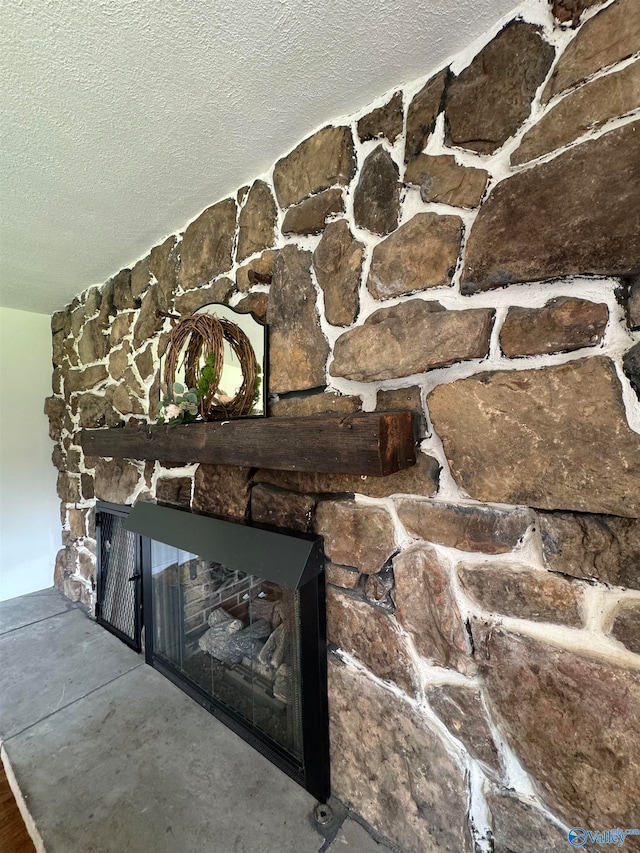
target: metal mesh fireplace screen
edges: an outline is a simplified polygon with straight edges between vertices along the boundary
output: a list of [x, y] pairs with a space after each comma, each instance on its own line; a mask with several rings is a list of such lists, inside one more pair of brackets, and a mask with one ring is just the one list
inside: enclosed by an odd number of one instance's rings
[[111, 508], [105, 504], [98, 506], [96, 521], [98, 536], [98, 560], [96, 617], [99, 622], [137, 651], [141, 649], [140, 632], [140, 603], [139, 536], [123, 527], [128, 514], [119, 507]]

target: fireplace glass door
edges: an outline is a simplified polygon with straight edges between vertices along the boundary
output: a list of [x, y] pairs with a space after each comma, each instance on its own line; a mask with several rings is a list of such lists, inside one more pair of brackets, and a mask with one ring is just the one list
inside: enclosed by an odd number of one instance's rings
[[141, 552], [146, 661], [172, 681], [324, 803], [330, 793], [326, 656], [326, 623], [322, 541], [316, 536], [243, 524], [159, 504], [139, 501], [132, 509], [125, 527], [141, 537]]
[[303, 755], [300, 663], [299, 606], [298, 592], [157, 541], [151, 541], [151, 574], [153, 609], [153, 647], [156, 660], [202, 695], [213, 699], [233, 717], [239, 717], [299, 762]]

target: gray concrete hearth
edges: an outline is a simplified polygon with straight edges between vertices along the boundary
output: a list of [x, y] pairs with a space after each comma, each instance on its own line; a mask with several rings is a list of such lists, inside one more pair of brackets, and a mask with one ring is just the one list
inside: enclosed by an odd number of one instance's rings
[[339, 829], [337, 817], [326, 838], [317, 830], [312, 814], [315, 802], [307, 793], [163, 677], [54, 589], [0, 603], [0, 737], [25, 801], [48, 853], [198, 853], [336, 853], [384, 853], [385, 849], [348, 816]]

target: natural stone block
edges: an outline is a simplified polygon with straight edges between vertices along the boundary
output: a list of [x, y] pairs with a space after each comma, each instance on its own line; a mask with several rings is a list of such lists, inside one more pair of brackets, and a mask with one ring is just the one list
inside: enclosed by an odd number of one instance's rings
[[117, 315], [114, 319], [111, 327], [109, 339], [111, 348], [118, 346], [126, 336], [130, 333], [134, 317], [134, 312], [124, 312]]
[[91, 287], [84, 294], [84, 309], [85, 317], [89, 319], [99, 312], [100, 306], [101, 306], [102, 296], [101, 288], [98, 286]]
[[149, 346], [135, 357], [135, 364], [142, 380], [146, 380], [153, 373], [154, 367], [154, 360], [152, 348], [153, 347]]
[[540, 119], [523, 137], [520, 145], [512, 155], [511, 163], [521, 164], [564, 146], [591, 130], [618, 116], [622, 116], [640, 107], [640, 62], [636, 62], [622, 70], [598, 79], [568, 95]]
[[57, 551], [54, 572], [54, 583], [57, 588], [62, 589], [64, 581], [77, 570], [77, 552], [72, 547], [66, 547]]
[[258, 257], [252, 260], [243, 266], [239, 267], [236, 273], [236, 282], [238, 290], [242, 292], [250, 290], [255, 284], [271, 284], [273, 276], [273, 268], [274, 262], [277, 252], [274, 250], [267, 250]]
[[234, 305], [234, 310], [240, 313], [252, 313], [256, 319], [265, 324], [268, 307], [268, 294], [260, 292], [256, 292], [248, 294]]
[[368, 317], [364, 324], [348, 331], [338, 338], [334, 347], [334, 359], [329, 368], [330, 375], [364, 382], [397, 378], [425, 372], [430, 369], [447, 366], [460, 361], [484, 357], [488, 354], [491, 329], [494, 313], [492, 309], [479, 309], [447, 311], [437, 302], [428, 302], [416, 299], [392, 307], [378, 310]]
[[57, 476], [57, 493], [61, 501], [69, 503], [76, 503], [81, 499], [80, 488], [80, 481], [79, 477], [62, 472]]
[[161, 477], [157, 479], [156, 490], [156, 498], [158, 502], [186, 506], [190, 506], [193, 480], [189, 477]]
[[495, 506], [485, 506], [463, 505], [438, 501], [428, 501], [409, 498], [396, 500], [396, 506], [399, 519], [411, 536], [445, 546], [465, 551], [495, 554], [510, 552], [520, 544], [528, 529], [535, 521], [535, 514], [524, 506], [506, 509]]
[[59, 332], [63, 331], [65, 324], [67, 315], [65, 310], [61, 310], [53, 313], [51, 317], [51, 328], [52, 336]]
[[355, 589], [358, 585], [360, 576], [359, 571], [335, 565], [331, 562], [327, 562], [325, 569], [326, 582], [346, 589]]
[[624, 354], [623, 359], [623, 370], [631, 385], [640, 400], [640, 341]]
[[59, 367], [53, 369], [52, 376], [52, 390], [54, 395], [61, 395], [63, 392], [63, 382], [64, 378], [62, 369]]
[[109, 386], [106, 391], [105, 397], [117, 411], [123, 414], [144, 414], [144, 409], [140, 401], [128, 389], [125, 383], [121, 382], [116, 385]]
[[474, 758], [480, 761], [496, 775], [501, 775], [503, 771], [502, 763], [491, 730], [481, 692], [478, 687], [444, 684], [428, 686], [425, 692], [429, 705], [447, 727], [453, 736], [459, 740]]
[[458, 853], [471, 853], [473, 846], [467, 830], [467, 788], [465, 774], [439, 736], [418, 710], [368, 678], [365, 674], [332, 663], [329, 668], [329, 696], [332, 784], [336, 795], [351, 806], [381, 833], [409, 853], [446, 850]]
[[264, 181], [258, 180], [251, 187], [239, 215], [238, 237], [236, 255], [238, 262], [273, 245], [276, 216], [276, 205], [270, 189]]
[[95, 473], [95, 494], [98, 499], [126, 505], [140, 480], [140, 472], [137, 466], [128, 460], [120, 459], [108, 460], [100, 457], [96, 462]]
[[151, 278], [149, 267], [149, 256], [138, 261], [133, 267], [131, 271], [131, 291], [134, 299], [138, 299], [144, 292], [150, 284]]
[[[562, 831], [541, 812], [530, 805], [519, 800], [511, 793], [503, 789], [498, 791], [494, 789], [484, 794], [492, 819], [492, 830], [494, 846], [494, 853], [542, 853], [567, 853], [567, 833]], [[581, 847], [586, 851], [593, 851], [592, 847]]]
[[113, 283], [113, 302], [114, 306], [118, 311], [136, 308], [131, 289], [131, 269], [123, 269], [110, 279]]
[[443, 216], [433, 213], [419, 213], [376, 246], [373, 253], [367, 287], [375, 299], [385, 299], [433, 287], [450, 286], [457, 262], [462, 234], [462, 222], [457, 216]]
[[363, 590], [366, 598], [370, 601], [378, 604], [383, 603], [391, 609], [393, 608], [393, 603], [389, 596], [394, 584], [392, 572], [384, 568], [380, 573], [364, 576], [364, 586]]
[[485, 170], [458, 165], [453, 155], [442, 155], [434, 156], [422, 154], [408, 163], [405, 173], [405, 183], [419, 186], [421, 198], [425, 202], [438, 202], [464, 208], [473, 208], [478, 206], [484, 194], [489, 175]]
[[200, 464], [196, 471], [194, 481], [192, 504], [193, 509], [233, 518], [245, 519], [249, 504], [249, 487], [250, 469], [232, 466]]
[[133, 345], [134, 349], [139, 349], [146, 341], [152, 337], [163, 328], [165, 321], [159, 301], [159, 292], [156, 284], [150, 286], [142, 299], [141, 306], [134, 328], [133, 337]]
[[426, 146], [428, 138], [434, 128], [437, 116], [441, 110], [449, 69], [444, 69], [428, 81], [414, 97], [408, 107], [406, 127], [405, 158], [407, 162], [422, 152]]
[[103, 365], [96, 365], [83, 370], [73, 369], [66, 371], [64, 379], [65, 396], [68, 398], [70, 394], [81, 391], [84, 391], [95, 387], [108, 378], [107, 368]]
[[549, 622], [576, 627], [582, 626], [583, 586], [576, 582], [570, 582], [556, 575], [517, 564], [504, 565], [484, 563], [480, 565], [462, 564], [458, 565], [458, 574], [463, 590], [484, 610], [510, 617], [541, 622]]
[[640, 655], [640, 602], [636, 600], [623, 601], [614, 614], [614, 619], [609, 633], [631, 651]]
[[359, 293], [364, 245], [352, 236], [348, 223], [344, 220], [339, 220], [328, 225], [313, 255], [313, 262], [317, 280], [324, 293], [325, 317], [330, 324], [346, 326], [352, 324], [356, 318], [359, 306]]
[[542, 541], [543, 555], [547, 566], [553, 571], [580, 578], [594, 578], [603, 583], [640, 590], [640, 520], [582, 513], [578, 514], [563, 512], [548, 513], [538, 512]]
[[508, 312], [500, 333], [500, 342], [503, 353], [509, 357], [514, 357], [575, 350], [600, 343], [607, 325], [609, 314], [607, 305], [577, 298], [561, 297], [549, 301], [541, 308], [511, 307]]
[[332, 392], [313, 393], [306, 396], [286, 397], [270, 404], [269, 414], [273, 416], [288, 417], [306, 417], [323, 413], [339, 413], [350, 414], [361, 409], [361, 398], [353, 396], [345, 396]]
[[58, 471], [62, 472], [67, 470], [66, 461], [66, 457], [59, 443], [55, 443], [51, 456], [52, 462], [54, 466]]
[[74, 339], [79, 338], [81, 330], [86, 318], [84, 305], [81, 305], [73, 311], [71, 315], [71, 334]]
[[98, 317], [85, 323], [81, 336], [78, 342], [78, 354], [82, 364], [89, 364], [103, 359], [107, 356], [110, 346], [109, 337], [103, 333], [103, 326]]
[[400, 199], [401, 187], [398, 167], [384, 147], [380, 145], [369, 154], [363, 164], [354, 194], [354, 220], [356, 225], [378, 235], [386, 235], [397, 228], [400, 210]]
[[418, 452], [415, 466], [384, 477], [349, 475], [312, 472], [279, 471], [260, 469], [256, 475], [256, 481], [269, 482], [282, 488], [311, 493], [356, 493], [375, 498], [385, 497], [395, 494], [416, 494], [433, 496], [438, 488], [440, 466], [435, 458], [425, 453]]
[[79, 415], [79, 424], [80, 428], [89, 428], [112, 427], [120, 424], [121, 418], [107, 399], [90, 393], [85, 393], [77, 398], [78, 402], [77, 408]]
[[499, 728], [527, 771], [533, 776], [548, 806], [570, 826], [603, 827], [637, 826], [637, 792], [640, 787], [640, 671], [548, 644], [532, 638], [511, 633], [497, 626], [478, 622], [473, 628], [475, 654], [492, 704], [497, 711]]
[[107, 327], [111, 321], [111, 318], [116, 316], [117, 312], [114, 302], [114, 281], [108, 280], [101, 289], [101, 301], [100, 308], [97, 319], [98, 325], [103, 328]]
[[175, 308], [177, 313], [184, 317], [189, 315], [206, 305], [213, 303], [218, 303], [227, 304], [235, 289], [233, 281], [227, 277], [222, 277], [211, 284], [194, 290], [191, 290], [177, 297], [175, 301]]
[[636, 330], [640, 329], [640, 277], [630, 283], [628, 289], [628, 294], [625, 309], [628, 327], [632, 330]]
[[178, 284], [178, 273], [180, 265], [180, 252], [183, 248], [175, 236], [171, 235], [161, 244], [153, 248], [149, 255], [149, 270], [156, 280], [156, 288], [159, 306], [162, 311], [168, 312], [172, 310], [175, 294]]
[[509, 24], [475, 56], [471, 64], [448, 84], [445, 116], [447, 139], [451, 144], [486, 154], [492, 153], [514, 134], [530, 113], [531, 103], [538, 88], [545, 78], [554, 58], [554, 48], [542, 38], [539, 28], [520, 20]]
[[86, 510], [76, 509], [69, 509], [68, 516], [69, 529], [73, 539], [77, 539], [84, 538], [86, 534]]
[[393, 682], [409, 694], [413, 694], [411, 675], [411, 663], [398, 626], [393, 617], [370, 605], [333, 587], [328, 587], [326, 595], [327, 611], [327, 632], [328, 640], [344, 651], [356, 658], [375, 675], [382, 680]]
[[376, 397], [376, 411], [396, 411], [409, 409], [410, 410], [419, 412], [423, 409], [422, 394], [420, 386], [414, 386], [403, 388], [387, 390], [378, 390]]
[[95, 488], [94, 477], [90, 474], [86, 473], [82, 473], [80, 478], [81, 482], [81, 492], [84, 500], [92, 500], [95, 496]]
[[178, 281], [184, 290], [192, 289], [228, 271], [232, 265], [232, 254], [236, 223], [237, 206], [233, 199], [225, 199], [204, 211], [197, 219], [188, 226], [183, 236], [181, 252], [181, 264]]
[[125, 341], [120, 348], [112, 350], [109, 356], [109, 375], [113, 380], [120, 381], [128, 367], [132, 353], [131, 347], [128, 341]]
[[84, 579], [90, 581], [93, 587], [95, 588], [96, 565], [96, 559], [85, 551], [81, 551], [79, 554], [79, 573]]
[[269, 393], [281, 393], [318, 387], [325, 384], [325, 370], [329, 347], [320, 327], [316, 303], [316, 293], [311, 277], [311, 253], [299, 249], [293, 245], [288, 245], [279, 251], [274, 264], [274, 274], [270, 292], [267, 318], [269, 325]]
[[80, 362], [77, 352], [77, 342], [73, 337], [69, 337], [64, 342], [63, 347], [61, 364], [63, 367], [72, 366], [77, 366]]
[[64, 579], [62, 590], [65, 596], [74, 602], [80, 601], [87, 606], [90, 606], [90, 597], [84, 583], [78, 578], [70, 577]]
[[80, 473], [80, 464], [82, 457], [80, 449], [81, 448], [73, 447], [65, 443], [66, 448], [66, 470], [72, 473]]
[[281, 528], [307, 532], [311, 530], [316, 503], [316, 498], [310, 495], [287, 491], [282, 491], [265, 485], [257, 484], [251, 489], [251, 521], [270, 525]]
[[[551, 509], [568, 509], [635, 517], [640, 515], [640, 441], [628, 425], [619, 381], [610, 359], [595, 357], [537, 370], [484, 373], [437, 387], [429, 396], [427, 401], [434, 429], [441, 439], [456, 482], [478, 501], [493, 501]], [[505, 413], [497, 419], [495, 412]]]
[[569, 149], [552, 160], [511, 176], [498, 185], [482, 207], [470, 232], [461, 289], [467, 294], [502, 286], [515, 282], [526, 282], [576, 274], [623, 275], [636, 268], [640, 251], [640, 230], [634, 226], [640, 214], [640, 159], [637, 155], [639, 121], [609, 132], [598, 138]]
[[640, 8], [635, 0], [617, 0], [583, 25], [575, 37], [567, 47], [558, 62], [542, 96], [543, 103], [549, 100], [552, 96], [569, 88], [584, 80], [602, 68], [615, 64], [637, 52], [640, 41]]
[[338, 189], [329, 189], [314, 195], [291, 207], [287, 211], [281, 229], [283, 235], [296, 234], [300, 235], [321, 233], [324, 229], [326, 220], [330, 217], [344, 213], [344, 200], [342, 190]]
[[433, 665], [448, 667], [470, 674], [474, 668], [461, 615], [451, 587], [448, 568], [441, 560], [432, 546], [421, 543], [410, 547], [393, 559], [395, 589], [392, 594], [398, 619], [404, 628], [411, 634], [417, 651]]
[[58, 331], [52, 335], [52, 363], [54, 367], [58, 367], [62, 364], [65, 353], [65, 336], [64, 331]]
[[367, 574], [377, 573], [396, 550], [392, 520], [387, 511], [383, 509], [359, 504], [350, 500], [341, 501], [323, 501], [317, 506], [315, 525], [316, 532], [324, 537], [325, 554], [336, 564], [355, 567], [361, 572]]
[[273, 179], [277, 200], [283, 209], [302, 200], [308, 196], [335, 185], [346, 186], [355, 172], [355, 160], [353, 140], [350, 127], [326, 127], [302, 142], [288, 155], [277, 162], [274, 168]]
[[392, 143], [401, 135], [403, 128], [403, 101], [402, 92], [396, 92], [386, 104], [373, 110], [359, 120], [357, 124], [357, 131], [359, 139], [363, 142], [373, 139], [384, 137]]

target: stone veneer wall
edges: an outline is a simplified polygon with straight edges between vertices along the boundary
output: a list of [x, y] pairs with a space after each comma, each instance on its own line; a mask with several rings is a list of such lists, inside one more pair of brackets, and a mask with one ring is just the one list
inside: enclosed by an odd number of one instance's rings
[[[635, 0], [556, 0], [552, 8], [534, 1], [473, 56], [466, 52], [431, 77], [391, 93], [358, 114], [321, 129], [276, 163], [271, 172], [214, 206], [102, 287], [91, 287], [53, 317], [53, 395], [48, 401], [63, 528], [54, 581], [69, 596], [93, 606], [95, 583], [94, 497], [120, 502], [156, 499], [324, 535], [327, 557], [333, 791], [404, 851], [568, 850], [562, 826], [640, 827], [640, 381], [640, 92], [640, 4]], [[423, 412], [423, 435], [416, 467], [383, 479], [83, 457], [76, 438], [79, 428], [142, 424], [157, 417], [159, 359], [166, 347], [170, 320], [157, 311], [187, 313], [212, 300], [253, 311], [270, 323], [270, 416], [412, 407]]]

